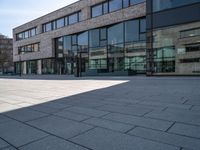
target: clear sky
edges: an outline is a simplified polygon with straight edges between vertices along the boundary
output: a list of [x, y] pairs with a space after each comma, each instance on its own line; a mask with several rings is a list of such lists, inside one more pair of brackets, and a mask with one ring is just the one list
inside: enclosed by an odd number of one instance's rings
[[12, 37], [12, 29], [27, 22], [32, 20], [49, 13], [53, 11], [68, 5], [74, 2], [79, 1], [77, 0], [0, 0], [0, 33], [5, 35], [9, 37]]

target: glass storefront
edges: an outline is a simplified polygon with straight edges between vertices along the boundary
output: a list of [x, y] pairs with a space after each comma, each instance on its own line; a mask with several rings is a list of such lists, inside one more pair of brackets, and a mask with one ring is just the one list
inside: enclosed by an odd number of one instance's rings
[[140, 73], [145, 73], [146, 66], [144, 65], [146, 61], [145, 57], [146, 43], [146, 22], [145, 18], [141, 18], [120, 23], [116, 24], [106, 27], [94, 29], [84, 32], [72, 35], [60, 37], [55, 40], [56, 46], [56, 61], [55, 59], [56, 66], [56, 70], [57, 74], [73, 74], [77, 71], [82, 72], [94, 71], [98, 73], [115, 72], [124, 72], [130, 70]]
[[153, 58], [154, 62], [154, 72], [157, 73], [166, 73], [187, 74], [196, 74], [200, 73], [200, 31], [199, 33], [200, 22], [194, 22], [196, 23], [192, 23], [175, 26], [165, 28], [153, 31], [153, 48], [154, 54]]

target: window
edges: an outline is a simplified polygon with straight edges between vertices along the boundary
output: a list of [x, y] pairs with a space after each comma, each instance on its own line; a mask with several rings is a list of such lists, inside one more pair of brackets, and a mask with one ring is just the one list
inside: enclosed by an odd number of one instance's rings
[[87, 31], [78, 35], [78, 41], [79, 51], [88, 51], [88, 32]]
[[123, 0], [123, 6], [124, 8], [129, 7], [129, 0]]
[[89, 31], [89, 42], [90, 40], [89, 44], [90, 42], [90, 47], [98, 47], [99, 45], [100, 38], [99, 33], [99, 29], [96, 29]]
[[64, 25], [64, 18], [60, 18], [62, 19], [58, 19], [56, 22], [56, 27], [59, 28], [63, 27]]
[[100, 5], [99, 5], [92, 7], [92, 17], [94, 17], [99, 16], [103, 14], [103, 8], [101, 7], [103, 7], [101, 3]]
[[130, 0], [130, 5], [133, 5], [141, 3], [145, 1], [146, 0]]
[[45, 32], [51, 31], [52, 30], [52, 26], [51, 23], [47, 23], [46, 25], [45, 23]]
[[70, 24], [68, 22], [68, 17], [69, 16], [65, 17], [65, 25], [66, 25]]
[[32, 52], [36, 52], [40, 50], [39, 43], [34, 43], [36, 44], [25, 45], [27, 46], [22, 46], [18, 48], [18, 53], [21, 54]]
[[36, 34], [36, 28], [35, 28], [31, 30], [31, 36], [35, 36]]
[[72, 47], [72, 45], [71, 36], [64, 36], [64, 52], [71, 51]]
[[118, 10], [122, 8], [122, 1], [120, 0], [110, 0], [109, 3], [109, 12], [112, 12]]
[[153, 0], [153, 10], [154, 12], [163, 10], [177, 7], [186, 5], [195, 3], [200, 2], [200, 0]]
[[25, 38], [24, 36], [25, 39], [29, 37], [29, 32], [27, 30], [25, 33]]
[[139, 20], [133, 20], [131, 21], [127, 21], [125, 24], [125, 40], [126, 42], [139, 41]]
[[183, 31], [180, 32], [180, 37], [183, 38], [192, 37], [196, 36], [200, 36], [200, 28], [194, 28], [196, 29], [191, 29]]
[[103, 5], [103, 14], [107, 14], [108, 12], [108, 3], [106, 1]]
[[36, 27], [34, 28], [32, 28], [26, 31], [16, 34], [16, 40], [22, 40], [28, 38], [29, 38], [36, 35]]
[[69, 23], [69, 24], [73, 24], [78, 22], [78, 13], [74, 13], [76, 14], [73, 14], [69, 16], [69, 21], [68, 19]]
[[113, 45], [111, 44], [123, 43], [123, 23], [121, 23], [116, 25], [115, 25], [109, 28], [108, 29], [108, 44]]

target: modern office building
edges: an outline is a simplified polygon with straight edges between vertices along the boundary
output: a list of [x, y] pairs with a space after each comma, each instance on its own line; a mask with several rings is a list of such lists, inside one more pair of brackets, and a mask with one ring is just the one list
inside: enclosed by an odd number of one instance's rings
[[74, 74], [78, 76], [83, 75], [129, 75], [145, 73], [148, 75], [200, 75], [200, 0], [147, 0], [147, 2], [144, 0], [81, 0], [77, 2], [34, 20], [16, 28], [13, 30], [14, 44], [14, 49], [13, 58], [15, 63], [16, 73], [31, 74], [64, 74], [69, 75]]
[[1, 34], [0, 35], [0, 75], [2, 74], [13, 73], [14, 71], [13, 55], [13, 41], [12, 39], [5, 36]]

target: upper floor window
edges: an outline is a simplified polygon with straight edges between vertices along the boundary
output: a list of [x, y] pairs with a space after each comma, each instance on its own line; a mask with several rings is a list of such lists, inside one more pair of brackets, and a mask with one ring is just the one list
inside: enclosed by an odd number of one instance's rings
[[40, 44], [39, 43], [35, 43], [33, 44], [27, 45], [19, 47], [18, 49], [18, 53], [21, 54], [33, 52], [36, 52], [40, 50]]
[[92, 6], [91, 9], [91, 17], [95, 17], [103, 15], [108, 13], [111, 12], [119, 10], [123, 8], [126, 8], [132, 5], [135, 5], [146, 1], [144, 0], [108, 0], [105, 2], [101, 3], [97, 5]]
[[64, 18], [62, 18], [57, 20], [56, 21], [56, 28], [60, 28], [65, 26], [65, 22]]
[[76, 13], [71, 15], [70, 15], [68, 19], [69, 26], [71, 24], [77, 23], [79, 19], [78, 16], [78, 14]]
[[200, 2], [200, 0], [153, 0], [153, 11], [155, 12], [163, 10], [177, 7], [186, 5], [195, 3]]
[[200, 36], [200, 28], [194, 28], [196, 29], [191, 29], [183, 31], [180, 32], [180, 37], [183, 38], [192, 37], [196, 36]]
[[34, 28], [32, 28], [26, 31], [16, 34], [16, 40], [20, 40], [32, 37], [36, 35], [36, 27]]
[[60, 18], [61, 19], [54, 20], [50, 22], [46, 23], [42, 25], [43, 31], [44, 32], [46, 32], [60, 28], [65, 26], [79, 22], [81, 18], [81, 12], [76, 12], [76, 13]]
[[115, 11], [121, 9], [122, 7], [122, 1], [120, 0], [110, 0], [109, 3], [109, 12]]

